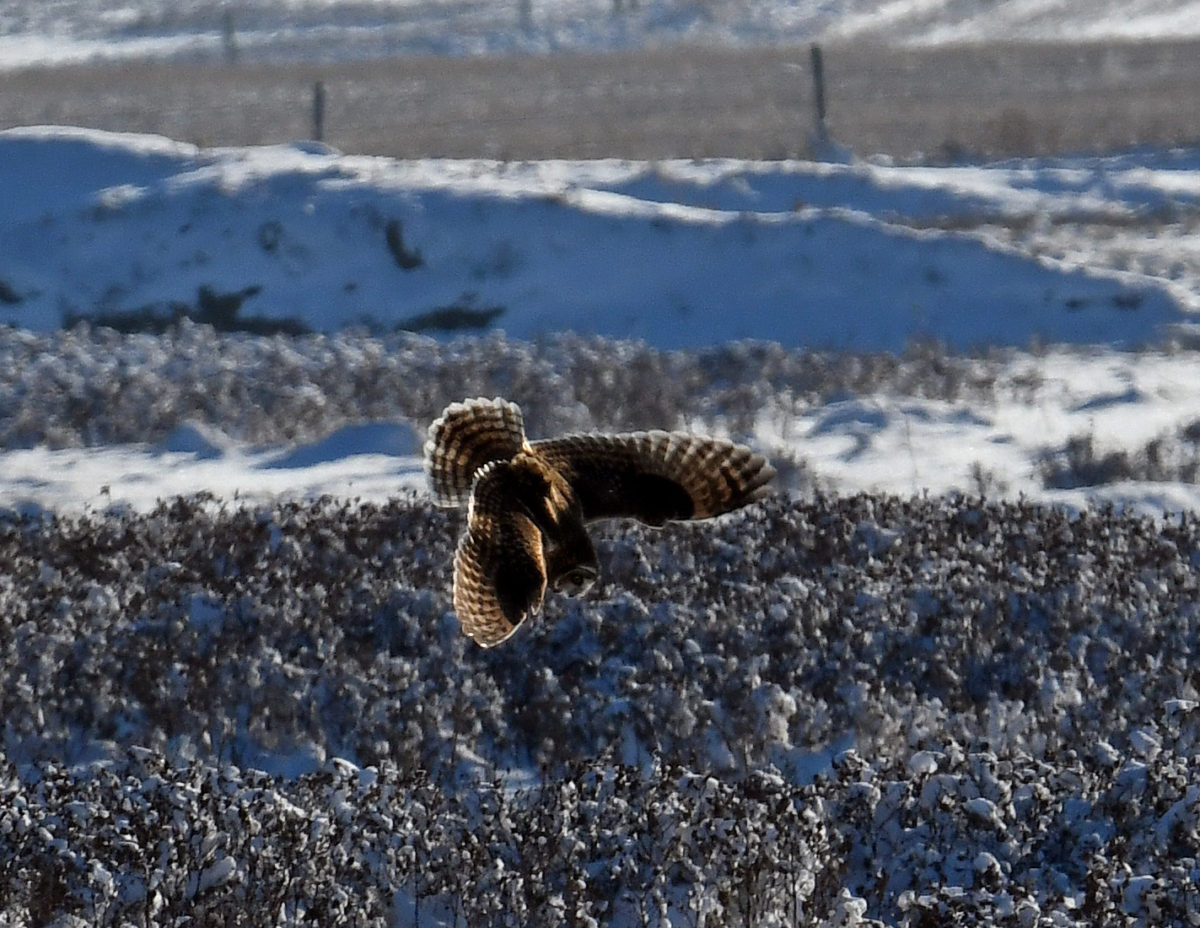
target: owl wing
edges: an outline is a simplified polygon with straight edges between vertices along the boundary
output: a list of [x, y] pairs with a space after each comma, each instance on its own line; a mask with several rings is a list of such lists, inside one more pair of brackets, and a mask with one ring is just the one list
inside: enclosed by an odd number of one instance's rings
[[439, 418], [430, 425], [424, 449], [426, 467], [435, 499], [440, 505], [461, 505], [468, 502], [478, 471], [490, 462], [510, 459], [524, 449], [525, 441], [522, 412], [517, 405], [500, 399], [473, 398], [448, 406]]
[[485, 469], [470, 500], [467, 527], [457, 549], [454, 562], [453, 604], [464, 633], [484, 647], [491, 647], [505, 641], [527, 616], [540, 610], [547, 582], [543, 536], [536, 524], [502, 492], [491, 485]]
[[583, 434], [532, 443], [532, 451], [565, 477], [575, 491], [587, 520], [620, 517], [634, 518], [658, 526], [665, 521], [708, 518], [736, 509], [767, 495], [775, 471], [766, 458], [744, 446], [726, 440], [680, 432], [650, 431], [611, 435]]

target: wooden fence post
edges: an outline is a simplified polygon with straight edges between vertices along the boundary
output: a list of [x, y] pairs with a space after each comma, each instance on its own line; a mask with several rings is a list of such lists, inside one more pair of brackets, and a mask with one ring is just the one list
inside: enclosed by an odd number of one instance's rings
[[325, 101], [325, 89], [322, 81], [318, 81], [314, 84], [313, 93], [312, 115], [313, 131], [313, 139], [317, 141], [324, 141]]
[[816, 119], [815, 136], [821, 143], [828, 140], [826, 117], [825, 85], [822, 50], [818, 44], [813, 43], [811, 47], [811, 59], [816, 111]]
[[235, 64], [239, 56], [234, 15], [232, 11], [226, 9], [222, 18], [222, 38], [225, 57], [228, 64]]

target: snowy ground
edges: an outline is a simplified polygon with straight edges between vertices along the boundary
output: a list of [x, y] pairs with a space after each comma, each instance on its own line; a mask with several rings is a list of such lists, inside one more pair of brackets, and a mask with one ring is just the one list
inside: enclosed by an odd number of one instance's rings
[[[1195, 924], [1200, 917], [1200, 701], [1194, 662], [1200, 650], [1200, 421], [1196, 153], [1186, 151], [936, 169], [871, 164], [390, 162], [291, 147], [208, 151], [153, 138], [41, 128], [0, 133], [0, 319], [0, 609], [0, 924], [248, 924], [262, 911], [282, 925], [640, 925]], [[521, 402], [532, 435], [659, 426], [723, 432], [769, 453], [785, 493], [704, 526], [597, 527], [602, 580], [581, 600], [558, 596], [504, 648], [485, 652], [462, 637], [451, 609], [447, 574], [462, 516], [429, 505], [416, 456], [424, 427], [448, 401], [500, 394]], [[445, 320], [486, 322], [492, 332], [439, 331]]]
[[1064, 0], [1016, 3], [993, 0], [971, 4], [947, 0], [840, 0], [818, 3], [801, 0], [535, 0], [480, 4], [469, 0], [375, 0], [347, 3], [313, 0], [274, 3], [264, 0], [110, 3], [93, 0], [13, 0], [0, 11], [0, 68], [132, 57], [217, 58], [226, 54], [225, 15], [231, 15], [239, 53], [257, 60], [315, 60], [375, 58], [414, 53], [470, 54], [604, 49], [677, 42], [739, 44], [859, 38], [904, 44], [1013, 40], [1065, 40], [1175, 38], [1200, 34], [1200, 6], [1190, 0], [1141, 0], [1133, 4], [1111, 0], [1086, 4]]
[[[821, 403], [767, 397], [751, 433], [734, 431], [772, 456], [804, 463], [804, 481], [837, 492], [872, 491], [905, 495], [957, 491], [1042, 500], [1076, 508], [1106, 502], [1151, 514], [1200, 509], [1200, 395], [1195, 352], [1058, 352], [1016, 356], [992, 396], [947, 399], [879, 392]], [[402, 491], [427, 492], [419, 453], [425, 421], [396, 420], [335, 427], [326, 437], [292, 444], [255, 445], [190, 421], [160, 440], [121, 445], [13, 448], [0, 452], [0, 486], [8, 503], [62, 511], [103, 509], [116, 502], [145, 512], [163, 498], [199, 491], [259, 504], [276, 499], [313, 499], [327, 494], [381, 502]], [[1053, 479], [1049, 474], [1067, 468], [1072, 442], [1089, 441], [1088, 454], [1122, 456], [1104, 472]], [[695, 429], [730, 432], [724, 416], [694, 416], [684, 423]], [[1158, 441], [1163, 465], [1155, 471], [1144, 458]], [[592, 418], [586, 427], [604, 425]]]
[[599, 527], [600, 581], [584, 600], [557, 596], [503, 648], [486, 652], [463, 638], [450, 611], [447, 569], [462, 518], [403, 497], [382, 506], [289, 502], [257, 509], [179, 499], [150, 513], [18, 518], [0, 512], [0, 686], [5, 698], [0, 789], [0, 920], [15, 924], [254, 924], [260, 911], [280, 925], [743, 925], [1191, 925], [1200, 914], [1200, 789], [1194, 777], [1200, 730], [1194, 659], [1200, 644], [1200, 523], [963, 500], [871, 497], [768, 501], [705, 526]]
[[[356, 324], [377, 330], [428, 325], [437, 312], [479, 313], [512, 337], [529, 340], [561, 329], [642, 340], [661, 348], [697, 347], [742, 338], [768, 339], [788, 346], [897, 351], [912, 339], [937, 339], [954, 348], [1056, 342], [1126, 346], [1155, 341], [1200, 302], [1194, 220], [1200, 211], [1196, 156], [1186, 152], [941, 169], [795, 162], [401, 162], [285, 147], [206, 151], [150, 137], [38, 128], [0, 132], [0, 167], [15, 192], [0, 209], [6, 299], [0, 318], [33, 330], [50, 331], [72, 317], [154, 312], [167, 319], [177, 307], [201, 304], [200, 292], [245, 294], [239, 314], [329, 331]], [[1159, 247], [1135, 252], [1131, 226]]]
[[[854, 396], [799, 397], [791, 384], [779, 384], [752, 429], [680, 410], [693, 426], [737, 432], [772, 453], [804, 461], [824, 488], [910, 493], [958, 489], [1082, 504], [1100, 498], [1153, 511], [1196, 507], [1196, 486], [1182, 476], [1196, 455], [1197, 362], [1191, 346], [1200, 299], [1200, 158], [1188, 150], [946, 168], [791, 162], [398, 162], [289, 147], [207, 151], [157, 138], [49, 128], [0, 132], [0, 168], [15, 192], [0, 204], [0, 319], [34, 332], [51, 332], [73, 317], [123, 324], [205, 312], [199, 293], [244, 294], [231, 320], [333, 333], [349, 324], [369, 339], [452, 311], [523, 341], [565, 330], [644, 342], [657, 350], [706, 349], [740, 337], [776, 342], [785, 348], [899, 352], [915, 342], [935, 341], [953, 350], [1008, 349], [997, 389], [986, 396], [912, 395], [859, 384]], [[419, 434], [436, 410], [362, 431], [365, 413], [347, 409], [292, 441], [326, 441], [302, 460], [291, 445], [216, 432], [169, 435], [159, 418], [137, 445], [87, 448], [10, 447], [2, 456], [8, 498], [69, 509], [124, 501], [141, 508], [188, 488], [255, 499], [345, 493], [373, 500], [420, 482]], [[1085, 437], [1097, 456], [1122, 452], [1135, 459], [1159, 440], [1164, 465], [1111, 470], [1101, 487], [1047, 479], [1047, 467]], [[442, 341], [456, 333], [424, 328]], [[97, 444], [84, 434], [65, 444]]]

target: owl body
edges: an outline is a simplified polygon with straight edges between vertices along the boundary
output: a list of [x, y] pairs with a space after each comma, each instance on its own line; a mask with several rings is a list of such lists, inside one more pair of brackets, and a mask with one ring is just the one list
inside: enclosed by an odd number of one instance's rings
[[585, 592], [598, 575], [599, 565], [585, 524], [601, 518], [631, 518], [657, 526], [671, 520], [708, 518], [738, 508], [764, 496], [775, 472], [766, 459], [745, 447], [720, 439], [667, 431], [573, 435], [529, 443], [518, 406], [498, 398], [469, 400], [449, 406], [431, 426], [425, 448], [427, 467], [435, 500], [444, 505], [468, 505], [467, 526], [455, 555], [453, 603], [464, 632], [486, 648], [506, 640], [525, 619], [539, 610], [548, 585], [569, 593]]

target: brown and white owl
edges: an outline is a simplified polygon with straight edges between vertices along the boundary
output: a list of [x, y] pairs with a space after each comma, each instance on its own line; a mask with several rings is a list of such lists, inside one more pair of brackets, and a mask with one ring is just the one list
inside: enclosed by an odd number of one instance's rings
[[435, 499], [440, 505], [468, 507], [467, 527], [459, 543], [454, 561], [453, 604], [464, 633], [486, 648], [504, 642], [529, 615], [539, 611], [548, 585], [571, 594], [583, 593], [598, 576], [598, 561], [584, 524], [603, 518], [631, 518], [657, 526], [669, 520], [703, 519], [729, 512], [765, 496], [775, 471], [762, 455], [726, 440], [680, 432], [644, 431], [620, 434], [581, 434], [528, 442], [519, 406], [501, 399], [474, 399], [450, 405], [430, 427], [424, 457]]

